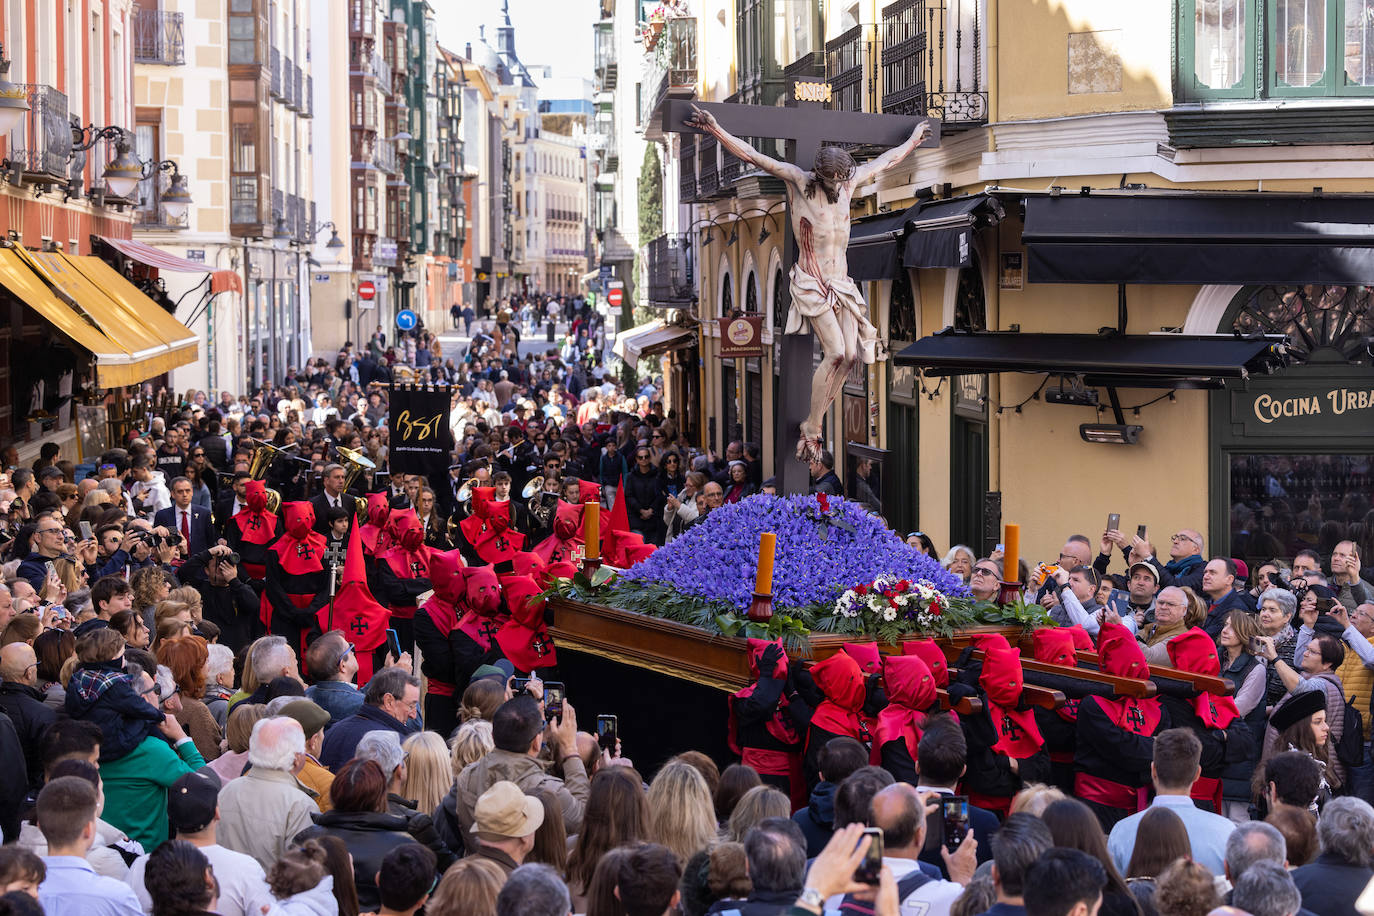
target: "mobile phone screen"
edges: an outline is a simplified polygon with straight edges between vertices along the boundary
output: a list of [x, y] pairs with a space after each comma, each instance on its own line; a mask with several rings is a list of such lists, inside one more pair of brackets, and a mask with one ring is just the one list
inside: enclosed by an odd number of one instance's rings
[[618, 737], [618, 718], [614, 715], [597, 715], [597, 735], [599, 744], [603, 751], [614, 753]]
[[883, 863], [883, 831], [878, 828], [866, 828], [863, 835], [871, 839], [863, 859], [855, 871], [854, 877], [857, 882], [876, 886], [879, 882]]
[[1137, 530], [1137, 536], [1143, 540], [1146, 540], [1147, 525], [1138, 525]]
[[511, 684], [512, 695], [517, 696], [526, 692], [531, 679], [529, 678], [513, 678]]
[[79, 524], [83, 540], [90, 540], [93, 536], [91, 523], [83, 520], [79, 522]]
[[1119, 530], [1120, 519], [1121, 517], [1119, 513], [1111, 513], [1108, 518], [1107, 529], [1113, 531]]
[[401, 654], [398, 635], [396, 629], [387, 629], [386, 634], [387, 646], [394, 659], [399, 661]]
[[941, 802], [944, 821], [944, 840], [946, 848], [952, 852], [958, 849], [965, 837], [968, 827], [969, 814], [968, 809], [968, 798], [964, 796], [942, 796]]
[[564, 685], [560, 682], [544, 682], [544, 693], [545, 713], [547, 717], [561, 716], [564, 697]]

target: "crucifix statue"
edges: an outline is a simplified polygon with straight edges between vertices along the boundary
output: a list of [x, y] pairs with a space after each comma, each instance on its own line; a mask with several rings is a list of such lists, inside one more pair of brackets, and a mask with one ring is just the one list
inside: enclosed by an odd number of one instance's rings
[[[707, 132], [733, 155], [784, 182], [787, 202], [785, 260], [790, 266], [790, 307], [782, 347], [782, 385], [778, 394], [777, 476], [785, 493], [806, 492], [806, 468], [782, 459], [782, 443], [796, 431], [796, 457], [807, 462], [817, 460], [822, 450], [822, 421], [853, 365], [874, 363], [879, 335], [861, 293], [849, 274], [846, 254], [850, 231], [850, 203], [855, 190], [902, 163], [917, 147], [938, 145], [939, 122], [907, 116], [828, 110], [816, 102], [797, 102], [796, 81], [792, 83], [788, 107], [667, 101], [663, 115], [664, 130]], [[822, 144], [828, 139], [891, 147], [873, 160], [858, 165], [844, 148]], [[758, 152], [736, 134], [785, 139], [788, 161], [780, 161]], [[808, 400], [806, 390], [786, 376], [805, 372], [812, 375]], [[824, 360], [812, 371], [812, 334], [819, 342]]]

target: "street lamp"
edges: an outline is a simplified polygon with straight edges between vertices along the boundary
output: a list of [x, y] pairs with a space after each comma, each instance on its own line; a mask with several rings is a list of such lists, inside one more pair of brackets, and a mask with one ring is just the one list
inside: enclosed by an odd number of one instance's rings
[[331, 238], [324, 246], [336, 262], [345, 246], [337, 231], [336, 224], [332, 221], [326, 221], [317, 225], [313, 225], [308, 228], [306, 234], [313, 242], [317, 239], [319, 233], [326, 229], [331, 230]]
[[7, 133], [15, 127], [24, 113], [30, 110], [27, 90], [23, 85], [10, 82], [7, 77], [12, 62], [4, 56], [3, 44], [0, 44], [0, 133]]
[[138, 184], [144, 177], [143, 164], [132, 152], [131, 136], [120, 127], [107, 127], [98, 129], [88, 127], [92, 134], [90, 141], [74, 147], [73, 152], [91, 148], [99, 138], [115, 139], [116, 155], [106, 166], [102, 174], [106, 186], [110, 195], [126, 200], [131, 198]]

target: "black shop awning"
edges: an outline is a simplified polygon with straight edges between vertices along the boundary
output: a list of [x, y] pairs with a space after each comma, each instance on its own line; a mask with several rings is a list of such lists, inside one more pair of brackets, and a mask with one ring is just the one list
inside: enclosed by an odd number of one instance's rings
[[1223, 380], [1265, 373], [1284, 363], [1283, 336], [1273, 335], [1242, 338], [1231, 336], [1187, 336], [1173, 333], [1141, 335], [1040, 334], [1011, 332], [965, 332], [948, 329], [917, 341], [895, 355], [896, 364], [916, 366], [929, 376], [1008, 372], [1048, 373], [1083, 376], [1088, 386], [1145, 387], [1221, 387]]
[[900, 260], [902, 241], [921, 208], [916, 205], [900, 213], [887, 213], [856, 220], [851, 224], [849, 245], [846, 252], [850, 276], [857, 281], [893, 279], [900, 275], [901, 267]]
[[901, 263], [908, 268], [962, 268], [972, 264], [973, 234], [977, 228], [996, 224], [1003, 216], [1002, 204], [985, 193], [967, 197], [923, 203], [904, 244]]
[[1188, 193], [1182, 194], [1129, 193], [1027, 197], [1023, 238], [1028, 254], [1028, 280], [1039, 283], [1168, 284], [1368, 284], [1374, 282], [1374, 198], [1363, 196], [1321, 197], [1267, 193], [1225, 194]]

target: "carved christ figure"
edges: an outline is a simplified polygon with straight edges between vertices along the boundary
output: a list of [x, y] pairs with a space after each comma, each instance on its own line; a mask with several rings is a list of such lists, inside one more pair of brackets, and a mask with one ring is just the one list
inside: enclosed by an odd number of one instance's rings
[[902, 163], [931, 133], [928, 122], [922, 121], [904, 143], [859, 166], [845, 149], [833, 146], [821, 148], [809, 173], [792, 164], [767, 157], [722, 128], [710, 112], [693, 105], [694, 114], [685, 124], [710, 135], [739, 159], [752, 164], [784, 182], [793, 232], [799, 248], [798, 260], [790, 270], [791, 304], [785, 334], [805, 333], [809, 329], [819, 340], [824, 358], [813, 379], [809, 414], [801, 425], [796, 457], [808, 461], [820, 459], [822, 420], [855, 363], [874, 363], [877, 331], [869, 319], [867, 305], [848, 271], [846, 253], [850, 232], [850, 202], [854, 189]]

